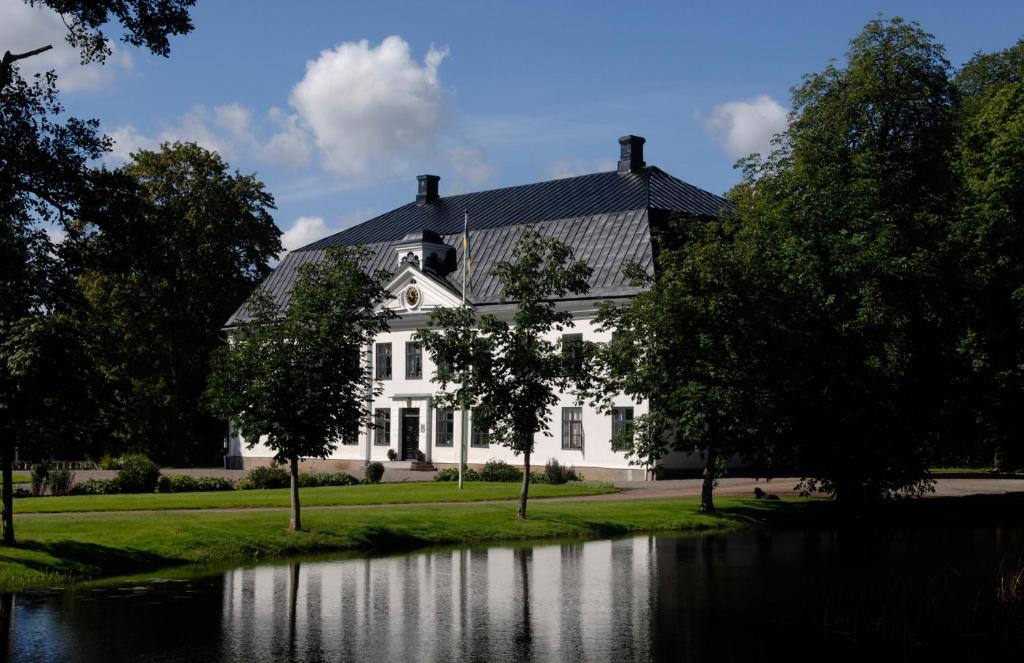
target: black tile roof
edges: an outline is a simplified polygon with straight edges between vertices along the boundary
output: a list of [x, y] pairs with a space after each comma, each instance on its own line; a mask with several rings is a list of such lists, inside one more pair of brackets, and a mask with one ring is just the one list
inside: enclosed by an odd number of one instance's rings
[[464, 212], [469, 211], [471, 229], [482, 229], [640, 209], [663, 209], [699, 216], [718, 216], [723, 210], [731, 211], [733, 205], [725, 199], [684, 182], [653, 166], [631, 173], [607, 172], [491, 190], [443, 197], [431, 204], [419, 205], [413, 202], [303, 247], [297, 251], [322, 249], [334, 245], [355, 245], [397, 240], [411, 232], [427, 230], [443, 235], [462, 231]]
[[[430, 241], [440, 240], [455, 249], [456, 269], [440, 280], [456, 292], [461, 292], [463, 215], [468, 209], [473, 263], [473, 279], [466, 293], [469, 303], [478, 306], [500, 302], [500, 284], [491, 274], [497, 263], [504, 259], [527, 226], [563, 242], [592, 267], [590, 298], [633, 296], [639, 291], [624, 280], [623, 269], [628, 263], [638, 263], [651, 275], [654, 269], [649, 210], [663, 210], [698, 216], [717, 216], [734, 208], [729, 201], [679, 180], [652, 166], [628, 174], [609, 172], [441, 198], [428, 205], [409, 204], [288, 253], [260, 287], [281, 305], [286, 305], [300, 265], [321, 260], [331, 245], [366, 245], [370, 250], [365, 267], [369, 270], [383, 269], [394, 274], [399, 265], [395, 246], [411, 235]], [[247, 318], [244, 303], [226, 323], [228, 327]]]

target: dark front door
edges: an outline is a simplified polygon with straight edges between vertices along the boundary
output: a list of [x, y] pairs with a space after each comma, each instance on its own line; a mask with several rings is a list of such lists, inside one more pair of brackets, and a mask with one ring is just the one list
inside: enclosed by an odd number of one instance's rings
[[415, 408], [402, 408], [401, 449], [402, 449], [401, 460], [416, 460], [419, 438], [419, 410]]

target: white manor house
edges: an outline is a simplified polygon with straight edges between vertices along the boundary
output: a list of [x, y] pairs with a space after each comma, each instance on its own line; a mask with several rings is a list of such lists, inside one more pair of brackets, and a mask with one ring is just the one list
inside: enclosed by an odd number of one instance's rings
[[[433, 363], [412, 338], [435, 307], [462, 305], [463, 223], [468, 213], [472, 275], [466, 290], [466, 303], [484, 314], [509, 315], [511, 305], [500, 302], [500, 285], [490, 272], [507, 255], [523, 231], [530, 228], [563, 241], [593, 269], [588, 296], [559, 301], [558, 305], [573, 311], [575, 327], [564, 332], [592, 341], [609, 340], [592, 325], [598, 302], [624, 302], [639, 292], [624, 279], [623, 268], [634, 261], [653, 275], [658, 263], [651, 232], [673, 215], [716, 217], [732, 208], [729, 201], [677, 179], [643, 160], [644, 137], [621, 137], [618, 170], [486, 191], [439, 197], [437, 175], [420, 175], [415, 201], [289, 253], [260, 287], [279, 302], [286, 302], [299, 265], [322, 258], [328, 246], [365, 245], [371, 252], [367, 268], [392, 272], [389, 288], [397, 317], [369, 350], [369, 368], [383, 390], [367, 404], [376, 425], [363, 427], [357, 439], [340, 444], [330, 458], [303, 460], [304, 467], [355, 472], [370, 461], [389, 462], [389, 450], [396, 466], [414, 469], [457, 467], [464, 431], [470, 468], [495, 458], [521, 465], [522, 458], [489, 441], [488, 430], [473, 426], [471, 414], [465, 418], [468, 430], [463, 431], [461, 412], [436, 407]], [[577, 468], [586, 478], [637, 480], [647, 478], [645, 469], [630, 464], [624, 452], [612, 448], [616, 430], [647, 410], [645, 403], [619, 397], [612, 413], [600, 413], [563, 393], [551, 416], [552, 430], [538, 436], [532, 464], [542, 466], [549, 458]], [[246, 468], [270, 463], [274, 454], [260, 443], [250, 449], [235, 432], [229, 435], [227, 467]], [[660, 464], [668, 471], [694, 466], [694, 460], [680, 454], [664, 458]], [[225, 324], [229, 328], [245, 316], [244, 305]]]

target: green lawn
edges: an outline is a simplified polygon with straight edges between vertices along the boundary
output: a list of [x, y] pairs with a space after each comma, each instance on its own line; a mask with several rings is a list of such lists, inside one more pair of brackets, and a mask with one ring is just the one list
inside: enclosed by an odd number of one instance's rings
[[[289, 489], [191, 493], [50, 497], [17, 499], [14, 513], [160, 510], [175, 509], [230, 509], [289, 507]], [[510, 500], [518, 497], [520, 486], [516, 483], [467, 482], [461, 492], [455, 482], [411, 482], [311, 488], [301, 488], [300, 499], [303, 506], [400, 504], [427, 502], [464, 502], [490, 500]], [[617, 491], [611, 485], [594, 482], [575, 482], [561, 485], [533, 484], [530, 489], [530, 498], [601, 494]]]
[[192, 570], [218, 568], [297, 555], [351, 552], [386, 552], [435, 545], [454, 545], [552, 538], [573, 538], [620, 535], [644, 531], [687, 531], [732, 527], [758, 520], [761, 511], [786, 509], [797, 502], [769, 503], [722, 498], [719, 516], [698, 514], [696, 499], [675, 500], [532, 503], [527, 521], [516, 521], [514, 505], [416, 505], [382, 509], [310, 510], [303, 514], [305, 533], [286, 532], [287, 512], [234, 512], [200, 511], [193, 513], [38, 514], [16, 517], [17, 547], [0, 549], [0, 592], [67, 584], [84, 579], [150, 573], [177, 567]]

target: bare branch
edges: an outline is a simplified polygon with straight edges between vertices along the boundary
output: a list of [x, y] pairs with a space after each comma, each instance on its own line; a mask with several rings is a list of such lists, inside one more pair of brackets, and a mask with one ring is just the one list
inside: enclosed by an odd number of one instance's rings
[[18, 54], [14, 54], [6, 50], [3, 57], [0, 61], [0, 90], [2, 90], [11, 82], [11, 76], [12, 64], [17, 61], [31, 57], [47, 51], [53, 48], [51, 44], [42, 47]]

